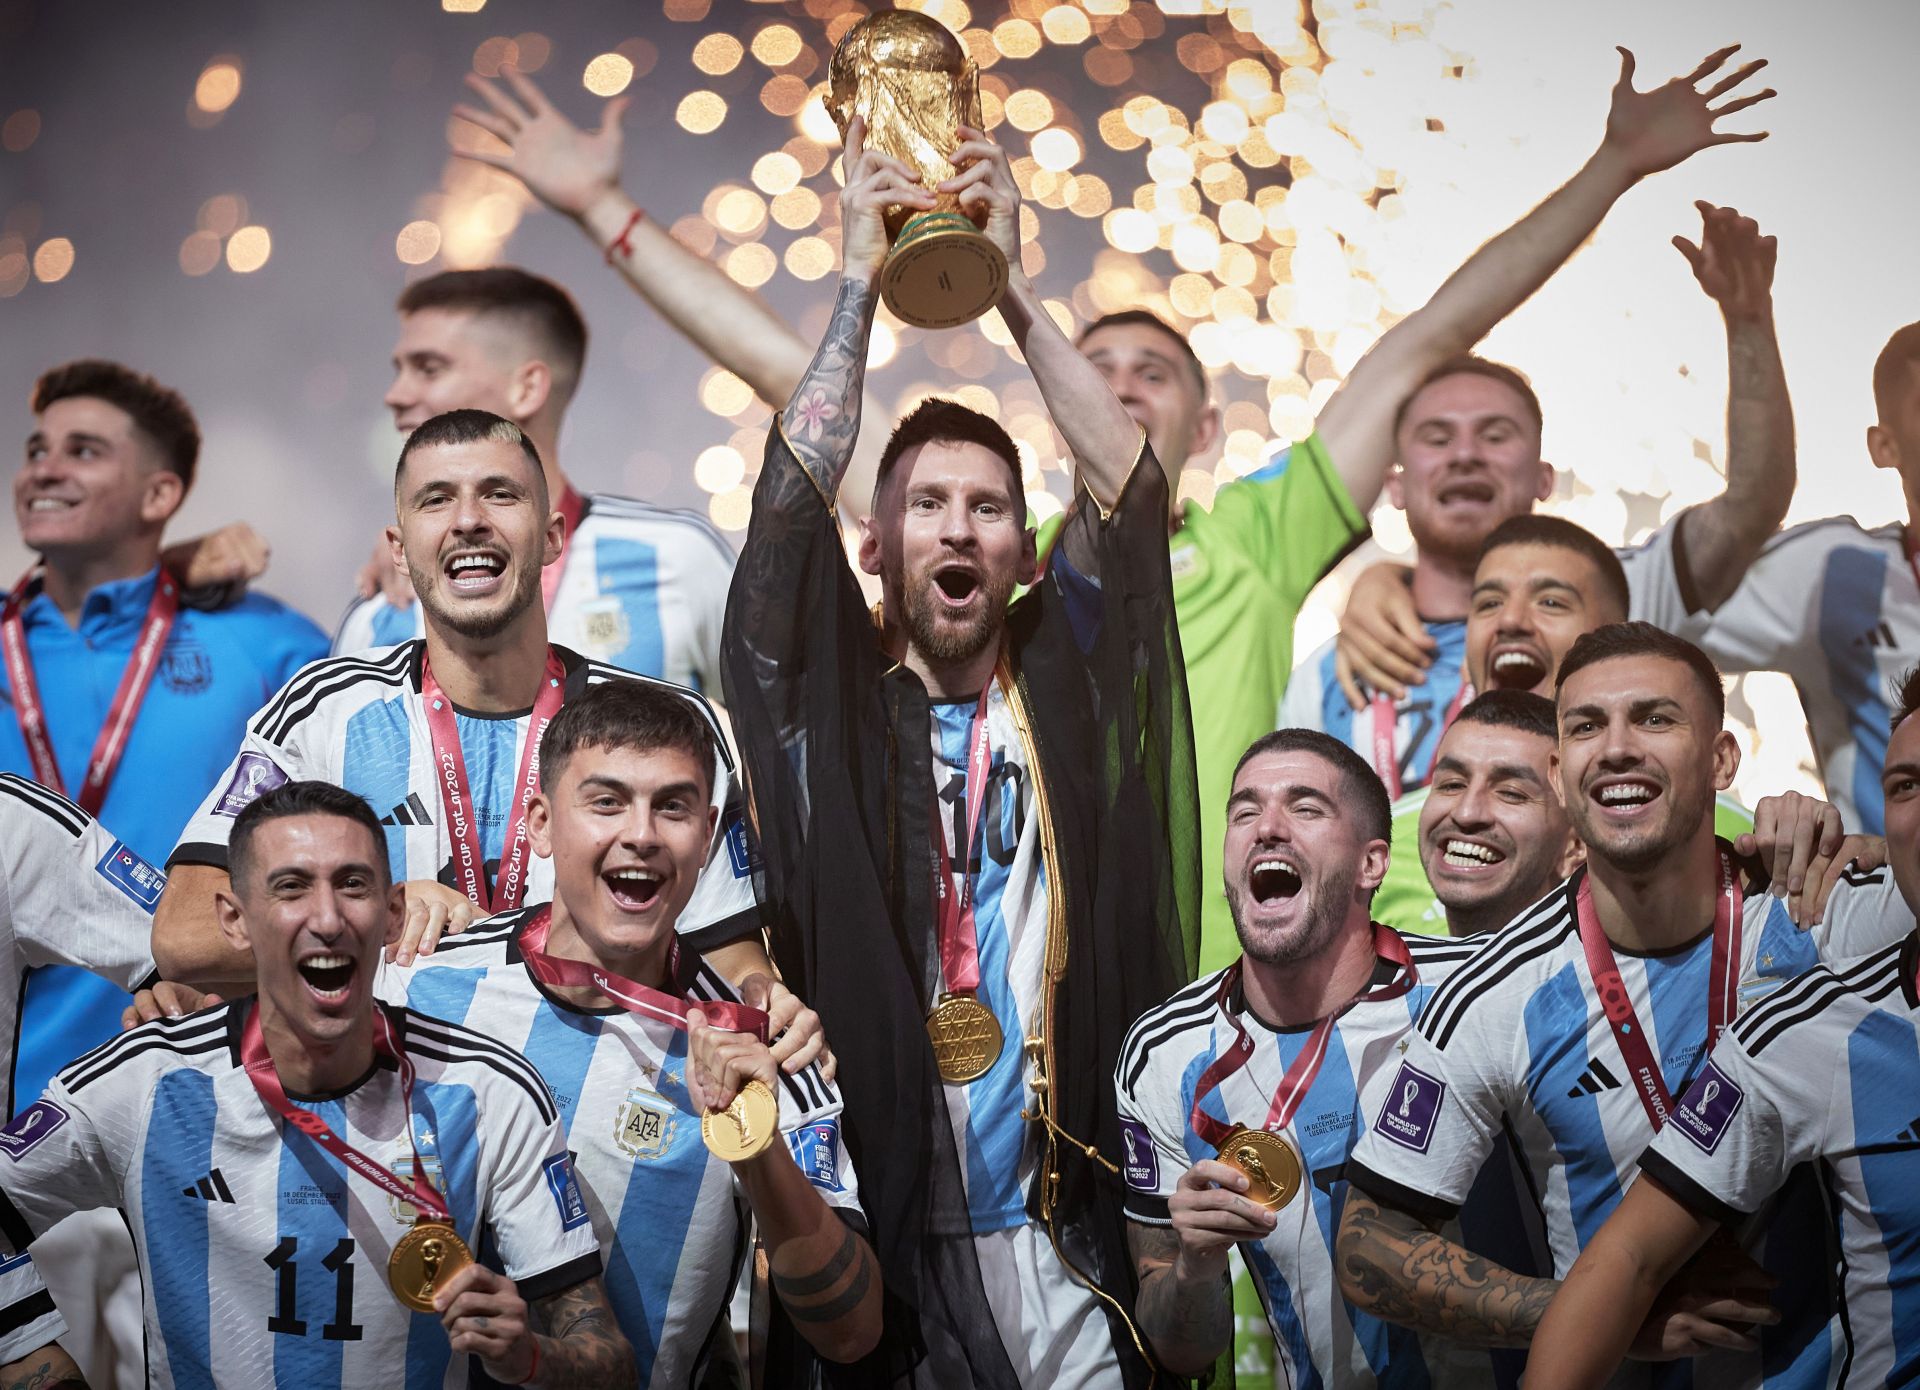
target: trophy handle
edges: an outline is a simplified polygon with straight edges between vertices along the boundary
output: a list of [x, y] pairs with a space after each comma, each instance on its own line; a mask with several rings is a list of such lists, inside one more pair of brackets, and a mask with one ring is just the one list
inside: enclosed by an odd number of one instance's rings
[[979, 71], [977, 65], [970, 57], [965, 63], [959, 78], [959, 84], [962, 94], [962, 105], [967, 125], [985, 132], [979, 94]]

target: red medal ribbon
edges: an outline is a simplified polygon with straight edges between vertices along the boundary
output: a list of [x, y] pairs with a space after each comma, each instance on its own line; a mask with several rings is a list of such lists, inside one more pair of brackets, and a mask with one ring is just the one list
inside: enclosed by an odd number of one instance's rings
[[268, 1107], [354, 1171], [389, 1195], [413, 1206], [426, 1220], [452, 1224], [451, 1212], [422, 1168], [413, 1134], [411, 1101], [415, 1072], [412, 1063], [395, 1038], [390, 1021], [377, 1004], [372, 1011], [375, 1052], [395, 1059], [401, 1080], [404, 1118], [412, 1154], [413, 1181], [409, 1184], [373, 1158], [342, 1140], [319, 1115], [291, 1103], [265, 1044], [260, 1018], [260, 1003], [256, 1000], [244, 1024], [241, 1049], [243, 1066], [254, 1087]]
[[574, 533], [585, 510], [585, 501], [581, 494], [569, 485], [564, 488], [557, 507], [564, 519], [565, 527], [560, 553], [552, 563], [543, 569], [541, 578], [544, 609], [550, 612], [560, 583], [568, 549], [572, 542]]
[[[178, 583], [162, 568], [132, 653], [91, 752], [77, 802], [89, 814], [98, 816], [180, 607]], [[14, 709], [37, 782], [64, 795], [66, 789], [52, 747], [43, 704], [33, 672], [22, 614], [34, 573], [30, 571], [10, 593], [0, 619], [0, 649], [14, 697]]]
[[[1398, 967], [1393, 982], [1364, 992], [1316, 1022], [1304, 1048], [1286, 1068], [1274, 1094], [1262, 1129], [1277, 1133], [1287, 1128], [1308, 1094], [1327, 1053], [1332, 1032], [1340, 1016], [1356, 1004], [1386, 1001], [1406, 995], [1419, 980], [1406, 944], [1397, 932], [1379, 923], [1373, 923], [1373, 948], [1375, 956]], [[1197, 1082], [1188, 1124], [1200, 1138], [1218, 1149], [1234, 1129], [1202, 1111], [1202, 1100], [1251, 1059], [1256, 1045], [1226, 1005], [1241, 974], [1243, 962], [1237, 962], [1223, 975], [1217, 1001], [1235, 1033], [1235, 1041], [1204, 1070]]]
[[[750, 1035], [763, 1044], [768, 1041], [769, 1017], [765, 1011], [729, 1001], [689, 1001], [646, 986], [586, 962], [546, 954], [545, 947], [551, 927], [551, 905], [540, 908], [522, 930], [519, 943], [523, 959], [537, 980], [550, 987], [591, 987], [631, 1013], [640, 1014], [685, 1030], [688, 1009], [696, 1007], [718, 1028]], [[671, 940], [667, 971], [669, 978], [677, 978], [679, 961], [678, 940]]]
[[[1578, 931], [1590, 973], [1619, 1050], [1632, 1075], [1635, 1090], [1656, 1133], [1662, 1128], [1675, 1103], [1641, 1025], [1593, 903], [1590, 876], [1583, 878], [1577, 894]], [[1733, 1020], [1737, 1006], [1743, 921], [1743, 894], [1731, 855], [1721, 850], [1721, 880], [1713, 927], [1708, 1003], [1708, 1032], [1703, 1059]]]
[[968, 803], [966, 840], [960, 861], [962, 882], [957, 894], [952, 884], [952, 866], [944, 829], [936, 815], [933, 837], [937, 861], [936, 899], [942, 972], [948, 991], [968, 994], [978, 989], [980, 978], [974, 905], [974, 880], [971, 867], [990, 771], [991, 753], [987, 731], [989, 698], [994, 684], [991, 676], [980, 694], [970, 730], [966, 788]]
[[540, 690], [532, 711], [519, 769], [516, 804], [504, 842], [496, 884], [489, 890], [454, 708], [433, 677], [424, 653], [422, 658], [421, 689], [444, 812], [453, 851], [453, 863], [462, 891], [486, 914], [508, 911], [518, 907], [524, 892], [530, 850], [526, 822], [527, 807], [539, 784], [539, 749], [542, 736], [564, 702], [565, 670], [558, 655], [549, 647]]
[[[1383, 693], [1376, 692], [1371, 699], [1371, 729], [1372, 759], [1375, 770], [1386, 787], [1391, 800], [1398, 800], [1403, 790], [1396, 749], [1397, 711], [1395, 702]], [[1440, 731], [1443, 736], [1473, 692], [1463, 673], [1461, 684], [1445, 712]]]

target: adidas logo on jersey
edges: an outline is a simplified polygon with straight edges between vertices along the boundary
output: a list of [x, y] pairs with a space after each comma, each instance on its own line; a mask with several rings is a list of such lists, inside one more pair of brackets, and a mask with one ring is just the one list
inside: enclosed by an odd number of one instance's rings
[[1619, 1088], [1622, 1084], [1600, 1061], [1594, 1060], [1582, 1073], [1577, 1084], [1567, 1091], [1568, 1099], [1577, 1099], [1583, 1095], [1595, 1095], [1602, 1091]]
[[1888, 623], [1882, 621], [1855, 638], [1854, 645], [1858, 646], [1863, 645], [1871, 649], [1876, 649], [1882, 647], [1893, 648], [1898, 646], [1898, 642]]
[[207, 1175], [200, 1178], [196, 1184], [182, 1189], [182, 1196], [227, 1204], [235, 1204], [235, 1199], [219, 1169], [215, 1168]]
[[433, 823], [427, 808], [417, 793], [410, 793], [405, 801], [395, 805], [387, 815], [380, 817], [380, 824], [391, 826], [425, 826]]

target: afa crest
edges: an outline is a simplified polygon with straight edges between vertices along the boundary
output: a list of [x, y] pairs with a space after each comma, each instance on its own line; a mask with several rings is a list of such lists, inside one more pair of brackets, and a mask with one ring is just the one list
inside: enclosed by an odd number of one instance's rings
[[676, 1109], [665, 1097], [647, 1087], [632, 1087], [616, 1115], [613, 1140], [620, 1149], [636, 1159], [652, 1160], [664, 1156], [671, 1146], [678, 1116]]
[[180, 695], [194, 695], [208, 689], [212, 682], [212, 664], [208, 653], [198, 645], [174, 642], [167, 645], [162, 654], [159, 673], [168, 690]]
[[[423, 1117], [416, 1117], [419, 1153], [417, 1171], [414, 1165], [414, 1147], [403, 1143], [396, 1145], [389, 1166], [392, 1172], [404, 1181], [425, 1178], [437, 1192], [445, 1193], [441, 1162], [437, 1153], [424, 1152], [434, 1144], [434, 1136]], [[405, 1227], [412, 1227], [421, 1215], [413, 1205], [397, 1197], [389, 1196], [389, 1208], [396, 1222]]]

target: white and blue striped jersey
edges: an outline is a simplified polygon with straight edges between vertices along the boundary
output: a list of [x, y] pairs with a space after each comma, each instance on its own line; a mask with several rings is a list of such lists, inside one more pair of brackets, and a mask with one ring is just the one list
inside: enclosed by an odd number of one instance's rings
[[[152, 977], [151, 915], [166, 879], [66, 797], [15, 774], [0, 774], [0, 960], [4, 960], [6, 985], [0, 987], [0, 1034], [6, 1041], [0, 1115], [14, 1115], [14, 1063], [19, 1047], [19, 1003], [28, 969], [62, 964], [90, 969], [122, 990], [133, 990]], [[0, 1364], [7, 1364], [65, 1334], [66, 1328], [28, 1256], [20, 1255], [0, 1262]]]
[[[1438, 647], [1422, 683], [1411, 686], [1396, 704], [1395, 751], [1403, 795], [1427, 784], [1449, 711], [1467, 683], [1465, 619], [1435, 620], [1424, 625]], [[1338, 680], [1335, 665], [1337, 639], [1329, 639], [1297, 665], [1282, 704], [1278, 726], [1320, 730], [1342, 741], [1373, 765], [1373, 706], [1353, 711]], [[1680, 631], [1693, 605], [1677, 517], [1658, 528], [1640, 545], [1616, 549], [1629, 583], [1631, 619], [1648, 621], [1669, 631]]]
[[1913, 936], [1861, 959], [1811, 971], [1729, 1029], [1640, 1164], [1686, 1205], [1737, 1229], [1764, 1207], [1798, 1165], [1813, 1165], [1826, 1192], [1828, 1210], [1838, 1225], [1841, 1254], [1844, 1344], [1836, 1384], [1859, 1387], [1910, 1384], [1920, 1375], [1920, 1098], [1913, 1083], [1920, 1074], [1920, 996], [1914, 988], [1920, 941]]
[[[228, 837], [237, 814], [256, 797], [288, 781], [314, 778], [341, 786], [367, 800], [385, 829], [394, 880], [432, 880], [458, 887], [420, 684], [425, 641], [412, 641], [355, 657], [329, 658], [306, 666], [251, 721], [237, 758], [186, 827], [168, 865], [201, 864], [225, 868]], [[667, 686], [696, 707], [713, 732], [716, 749], [713, 803], [720, 811], [708, 862], [679, 924], [683, 934], [709, 948], [759, 932], [742, 790], [719, 725], [707, 701], [690, 688]], [[495, 881], [509, 824], [518, 806], [518, 771], [530, 723], [530, 710], [498, 716], [455, 710], [489, 884]], [[649, 680], [554, 647], [566, 669], [565, 694], [571, 699], [605, 680]], [[530, 856], [524, 902], [540, 903], [552, 897], [552, 862]]]
[[[728, 1303], [748, 1242], [745, 1202], [728, 1165], [708, 1150], [686, 1084], [687, 1034], [672, 1025], [616, 1007], [583, 1009], [548, 992], [531, 974], [520, 951], [519, 933], [539, 909], [527, 908], [480, 922], [408, 968], [383, 966], [376, 987], [382, 997], [440, 1017], [477, 1026], [518, 1049], [540, 1071], [555, 1095], [580, 1186], [605, 1261], [607, 1293], [621, 1329], [635, 1349], [640, 1384], [666, 1390], [699, 1382], [703, 1349]], [[858, 1219], [858, 1186], [840, 1131], [841, 1102], [837, 1091], [811, 1066], [781, 1081], [780, 1126], [793, 1159], [828, 1205]], [[737, 1001], [738, 992], [691, 951], [681, 951], [678, 985], [682, 998]]]
[[[973, 1082], [946, 1085], [947, 1106], [966, 1167], [965, 1184], [973, 1230], [982, 1234], [1026, 1223], [1026, 1189], [1037, 1166], [1039, 1149], [1020, 1113], [1039, 1108], [1032, 1090], [1033, 1063], [1022, 1043], [1040, 1032], [1039, 1010], [1050, 909], [1042, 837], [1029, 752], [1002, 685], [996, 680], [987, 706], [990, 770], [971, 866], [980, 979], [978, 998], [994, 1012], [1005, 1041], [991, 1069]], [[954, 878], [951, 891], [959, 892], [969, 804], [968, 755], [977, 699], [930, 702], [935, 820], [943, 827]], [[939, 991], [950, 988], [942, 972]]]
[[[1313, 1084], [1286, 1130], [1305, 1160], [1302, 1193], [1278, 1212], [1278, 1225], [1264, 1241], [1239, 1247], [1257, 1284], [1287, 1383], [1296, 1386], [1427, 1386], [1445, 1364], [1449, 1386], [1490, 1380], [1487, 1355], [1423, 1344], [1419, 1334], [1355, 1310], [1341, 1295], [1332, 1253], [1346, 1194], [1345, 1168], [1350, 1152], [1400, 1057], [1400, 1047], [1434, 988], [1477, 949], [1478, 942], [1403, 935], [1414, 966], [1416, 986], [1400, 998], [1356, 1003], [1339, 1016]], [[1199, 1077], [1244, 1029], [1255, 1045], [1250, 1058], [1201, 1102], [1203, 1111], [1223, 1124], [1262, 1128], [1285, 1070], [1307, 1046], [1312, 1028], [1275, 1029], [1255, 1016], [1238, 987], [1221, 1000], [1222, 972], [1215, 971], [1137, 1019], [1122, 1047], [1116, 1077], [1128, 1217], [1148, 1225], [1170, 1225], [1168, 1201], [1190, 1166], [1217, 1153], [1190, 1125]], [[1382, 959], [1374, 985], [1390, 983], [1396, 967]]]
[[[384, 1384], [414, 1390], [467, 1385], [468, 1358], [454, 1356], [439, 1318], [407, 1310], [386, 1283], [391, 1247], [414, 1225], [415, 1209], [374, 1186], [266, 1106], [243, 1067], [240, 1045], [251, 997], [133, 1029], [68, 1066], [0, 1135], [0, 1246], [16, 1251], [72, 1211], [119, 1207], [132, 1230], [144, 1287], [149, 1387], [278, 1386], [312, 1390]], [[410, 1109], [392, 1062], [383, 1060], [345, 1092], [288, 1099], [321, 1117], [344, 1142], [407, 1176], [415, 1146], [467, 1246], [505, 1271], [530, 1305], [598, 1276], [602, 1265], [550, 1093], [526, 1060], [487, 1036], [400, 1008], [386, 1013], [416, 1070]]]
[[[698, 513], [657, 507], [635, 500], [599, 493], [585, 497], [585, 511], [569, 540], [548, 620], [550, 638], [597, 661], [717, 695], [720, 689], [719, 637], [736, 556], [721, 534]], [[380, 595], [350, 605], [334, 638], [333, 654], [347, 655], [424, 636], [423, 617], [418, 602], [399, 610]]]
[[1900, 677], [1920, 659], [1920, 589], [1897, 522], [1867, 531], [1848, 516], [1799, 525], [1772, 538], [1747, 570], [1733, 596], [1712, 614], [1699, 614], [1682, 630], [1726, 673], [1777, 669], [1791, 676], [1800, 698], [1829, 802], [1839, 808], [1848, 829], [1877, 835], [1885, 829], [1880, 777], [1888, 742], [1893, 693]]
[[[1393, 1206], [1424, 1216], [1451, 1217], [1502, 1135], [1512, 1137], [1543, 1219], [1556, 1277], [1562, 1277], [1617, 1204], [1654, 1132], [1594, 987], [1579, 936], [1576, 902], [1583, 869], [1492, 937], [1431, 999], [1352, 1158], [1351, 1180]], [[1761, 1331], [1762, 1357], [1719, 1355], [1651, 1375], [1654, 1384], [1825, 1386], [1835, 1352], [1817, 1203], [1783, 1206], [1770, 1224], [1738, 1232], [1751, 1255], [1783, 1280], [1775, 1298], [1784, 1320]], [[1881, 947], [1913, 930], [1911, 913], [1889, 911], [1885, 894], [1842, 879], [1828, 902], [1823, 925], [1803, 932], [1749, 868], [1743, 903], [1738, 1007], [1743, 1013], [1817, 964]], [[1612, 948], [1635, 1011], [1671, 1092], [1681, 1092], [1705, 1059], [1712, 932], [1684, 946], [1652, 955]]]

